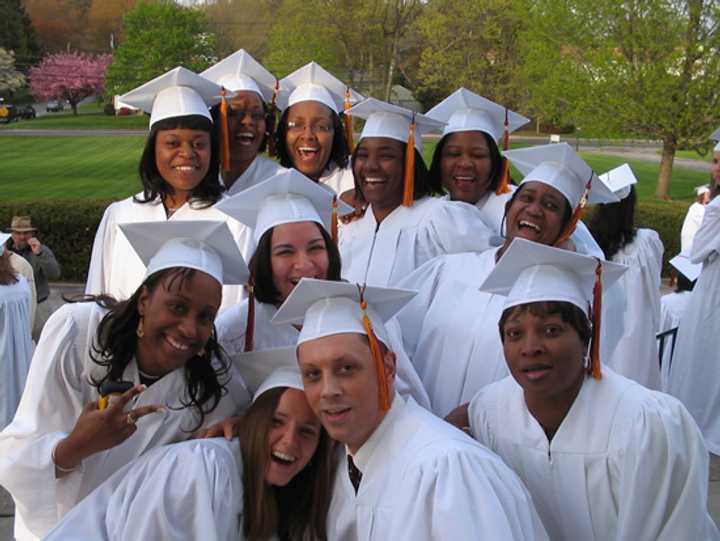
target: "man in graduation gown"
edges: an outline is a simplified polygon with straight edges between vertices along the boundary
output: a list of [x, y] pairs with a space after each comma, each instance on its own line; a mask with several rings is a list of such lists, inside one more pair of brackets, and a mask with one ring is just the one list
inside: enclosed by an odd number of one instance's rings
[[404, 399], [394, 391], [395, 354], [387, 348], [388, 339], [383, 323], [413, 296], [414, 292], [387, 288], [360, 288], [355, 284], [303, 279], [288, 298], [275, 317], [280, 322], [290, 321], [303, 324], [298, 343], [298, 359], [308, 400], [331, 437], [343, 444], [328, 518], [328, 539], [356, 540], [406, 539], [415, 541], [449, 539], [548, 539], [523, 483], [496, 456], [464, 434], [417, 405], [411, 398]]

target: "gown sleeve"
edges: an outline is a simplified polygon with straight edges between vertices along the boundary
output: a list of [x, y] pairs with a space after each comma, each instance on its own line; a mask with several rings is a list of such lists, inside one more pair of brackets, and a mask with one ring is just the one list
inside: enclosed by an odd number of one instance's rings
[[235, 355], [244, 352], [247, 320], [248, 300], [244, 300], [241, 304], [235, 305], [220, 313], [215, 322], [218, 341], [225, 351], [230, 355]]
[[71, 432], [87, 398], [82, 392], [89, 387], [82, 379], [82, 369], [86, 352], [81, 344], [83, 329], [75, 316], [77, 312], [91, 307], [77, 304], [63, 306], [49, 319], [33, 356], [25, 388], [15, 418], [0, 434], [0, 484], [10, 492], [14, 499], [19, 512], [31, 520], [25, 520], [25, 526], [40, 537], [47, 528], [55, 524], [59, 517], [58, 505], [63, 493], [70, 492], [79, 475], [79, 470], [58, 481], [55, 477], [55, 467], [51, 457], [54, 447]]
[[109, 270], [112, 264], [112, 251], [114, 246], [115, 228], [115, 222], [113, 216], [113, 210], [115, 204], [111, 204], [105, 211], [97, 230], [93, 244], [85, 291], [86, 294], [101, 294], [109, 291]]
[[156, 448], [127, 465], [115, 473], [72, 510], [45, 539], [51, 541], [69, 539], [76, 541], [171, 540], [188, 540], [228, 541], [240, 539], [243, 499], [239, 441], [229, 442], [218, 438], [209, 440], [193, 440]]
[[689, 208], [681, 228], [681, 252], [689, 254], [692, 248], [694, 237], [702, 222], [705, 208], [705, 206], [700, 203], [694, 202]]
[[696, 234], [692, 244], [691, 259], [693, 263], [702, 263], [711, 255], [720, 251], [720, 196], [716, 196], [712, 201], [705, 206], [705, 212], [702, 223]]
[[518, 477], [496, 457], [480, 447], [463, 445], [464, 449], [449, 448], [432, 459], [409, 467], [403, 485], [403, 490], [409, 497], [397, 500], [397, 508], [392, 511], [403, 520], [394, 521], [402, 531], [389, 532], [385, 539], [441, 540], [450, 539], [477, 539], [481, 531], [483, 539], [522, 540], [547, 540], [547, 535], [534, 507], [531, 497]]
[[638, 408], [634, 415], [624, 416], [611, 448], [611, 474], [619, 479], [616, 497], [618, 514], [617, 541], [634, 541], [640, 539], [652, 539], [660, 541], [687, 539], [720, 540], [717, 528], [707, 512], [707, 499], [709, 468], [709, 456], [698, 427], [684, 406], [674, 398], [654, 391]]

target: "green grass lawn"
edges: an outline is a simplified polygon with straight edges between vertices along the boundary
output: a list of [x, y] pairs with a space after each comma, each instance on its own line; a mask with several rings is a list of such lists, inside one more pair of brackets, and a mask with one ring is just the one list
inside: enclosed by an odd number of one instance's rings
[[[141, 190], [137, 170], [145, 138], [132, 136], [104, 137], [19, 137], [2, 136], [0, 140], [0, 189], [4, 200], [62, 199], [90, 198], [95, 199], [121, 199]], [[707, 174], [675, 166], [670, 193], [672, 199], [690, 202], [694, 197], [693, 187], [707, 182]], [[653, 199], [658, 169], [658, 164], [631, 160], [630, 164], [639, 180], [637, 190], [640, 199]], [[593, 154], [582, 155], [597, 172], [604, 172], [625, 162], [621, 157]], [[427, 142], [424, 149], [425, 160], [430, 163], [435, 142]], [[515, 171], [512, 178], [518, 180], [522, 177]]]

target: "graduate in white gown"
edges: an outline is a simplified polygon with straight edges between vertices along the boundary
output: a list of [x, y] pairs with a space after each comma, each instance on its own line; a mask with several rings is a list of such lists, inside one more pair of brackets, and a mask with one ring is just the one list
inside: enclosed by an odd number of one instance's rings
[[[562, 144], [536, 148], [535, 153], [536, 167], [525, 169], [526, 176], [512, 196], [506, 209], [503, 246], [480, 253], [472, 252], [438, 257], [422, 266], [399, 283], [400, 287], [419, 290], [418, 294], [398, 315], [405, 348], [429, 394], [433, 412], [443, 417], [456, 406], [470, 400], [479, 389], [506, 376], [507, 369], [496, 325], [502, 312], [503, 297], [478, 290], [479, 286], [496, 265], [499, 258], [515, 238], [524, 238], [546, 245], [554, 245], [572, 229], [573, 210], [579, 205], [592, 170], [568, 145]], [[616, 200], [610, 191], [596, 179], [588, 198], [593, 202]], [[586, 244], [580, 243], [574, 249], [584, 252]], [[513, 160], [513, 150], [506, 153]], [[571, 241], [576, 239], [574, 232]]]
[[554, 541], [617, 541], [698, 539], [708, 540], [720, 538], [707, 509], [708, 454], [694, 420], [678, 400], [620, 376], [600, 363], [597, 327], [601, 326], [597, 305], [600, 273], [603, 286], [616, 280], [625, 267], [586, 256], [517, 239], [482, 287], [507, 296], [500, 326], [511, 376], [482, 389], [470, 403], [468, 420], [471, 434], [498, 454], [525, 482], [549, 535]]
[[283, 167], [294, 168], [338, 195], [353, 188], [353, 178], [348, 157], [353, 142], [347, 138], [352, 134], [351, 124], [345, 125], [340, 115], [351, 105], [360, 101], [364, 97], [346, 85], [315, 62], [310, 62], [279, 81], [277, 104], [282, 113], [276, 132], [276, 144], [279, 161]]
[[690, 253], [694, 237], [702, 222], [705, 210], [705, 206], [710, 199], [710, 188], [705, 185], [694, 188], [697, 195], [696, 201], [692, 203], [687, 212], [682, 224], [681, 233], [681, 253]]
[[[244, 225], [232, 221], [212, 207], [222, 196], [223, 187], [219, 182], [217, 141], [208, 107], [219, 99], [221, 87], [183, 68], [176, 68], [122, 96], [122, 101], [150, 113], [150, 131], [141, 160], [140, 169], [143, 191], [124, 200], [113, 203], [106, 209], [95, 236], [85, 290], [87, 294], [107, 294], [118, 300], [125, 300], [132, 295], [143, 281], [145, 266], [119, 230], [119, 224], [155, 221], [227, 220], [234, 239], [243, 257], [247, 258], [253, 249], [251, 233]], [[243, 297], [242, 286], [229, 285], [224, 288], [222, 310], [241, 301]]]
[[669, 378], [668, 392], [679, 398], [694, 417], [703, 433], [707, 447], [714, 454], [720, 455], [720, 367], [717, 362], [720, 349], [720, 327], [718, 316], [720, 310], [720, 197], [715, 197], [707, 206], [702, 224], [695, 237], [690, 260], [695, 263], [702, 263], [703, 267], [692, 293], [679, 327], [675, 352]]
[[439, 255], [469, 251], [484, 251], [490, 247], [491, 230], [476, 207], [463, 202], [449, 201], [432, 196], [421, 152], [422, 146], [421, 134], [429, 129], [442, 127], [442, 123], [404, 108], [369, 98], [347, 111], [352, 115], [367, 119], [353, 157], [353, 169], [358, 197], [369, 204], [363, 216], [343, 225], [340, 232], [340, 250], [343, 262], [343, 277], [349, 280], [376, 286], [392, 286], [425, 262]]
[[532, 502], [521, 482], [496, 456], [461, 432], [417, 405], [414, 400], [402, 398], [394, 390], [395, 356], [389, 347], [384, 323], [413, 295], [411, 291], [373, 287], [361, 288], [358, 284], [302, 279], [275, 316], [281, 321], [303, 324], [298, 343], [298, 360], [308, 401], [331, 437], [342, 445], [328, 517], [328, 540], [356, 540], [399, 539], [412, 541], [485, 538], [490, 539], [547, 539]]
[[31, 293], [27, 280], [13, 268], [10, 258], [11, 252], [4, 246], [11, 234], [0, 232], [0, 362], [2, 367], [0, 381], [0, 430], [9, 424], [14, 415], [23, 391], [33, 352], [33, 345], [31, 335], [32, 328]]
[[625, 327], [619, 342], [611, 355], [603, 357], [603, 361], [617, 373], [634, 380], [651, 389], [660, 389], [660, 375], [656, 335], [660, 322], [660, 297], [662, 261], [664, 247], [657, 231], [645, 228], [636, 228], [634, 223], [636, 199], [634, 184], [638, 182], [627, 163], [604, 174], [599, 177], [619, 198], [621, 202], [597, 205], [589, 225], [589, 229], [603, 250], [606, 259], [628, 266], [628, 271], [618, 280], [626, 294], [623, 308]]
[[509, 163], [501, 157], [497, 143], [503, 138], [503, 150], [508, 150], [510, 133], [528, 123], [529, 119], [495, 103], [464, 88], [460, 88], [427, 112], [427, 116], [445, 123], [441, 138], [436, 145], [429, 171], [430, 182], [436, 191], [447, 192], [446, 198], [455, 201], [464, 201], [479, 208], [495, 235], [499, 235], [506, 204], [515, 188], [509, 184]]
[[[274, 136], [274, 111], [273, 107], [276, 78], [243, 49], [242, 48], [204, 71], [199, 75], [219, 85], [228, 93], [226, 114], [222, 105], [211, 108], [214, 124], [219, 133], [221, 162], [221, 177], [228, 195], [234, 195], [261, 182], [283, 169], [279, 164], [259, 154], [267, 150], [269, 140]], [[228, 137], [227, 145], [223, 139], [226, 132]]]
[[689, 256], [681, 253], [672, 258], [669, 262], [678, 272], [676, 287], [674, 292], [666, 294], [661, 297], [661, 316], [658, 328], [658, 332], [663, 332], [678, 327], [681, 319], [685, 311], [696, 281], [702, 270], [702, 264], [692, 263]]
[[336, 280], [340, 280], [341, 264], [336, 241], [331, 238], [332, 231], [336, 229], [336, 214], [342, 215], [353, 211], [351, 207], [340, 201], [333, 212], [333, 195], [297, 171], [291, 168], [236, 196], [227, 199], [218, 205], [218, 209], [252, 229], [257, 248], [249, 261], [254, 293], [244, 302], [225, 311], [216, 322], [219, 342], [229, 354], [294, 345], [300, 331], [291, 325], [272, 325], [270, 321], [279, 307], [302, 277]]
[[193, 541], [197, 540], [228, 541], [275, 538], [275, 533], [288, 540], [325, 539], [325, 520], [330, 497], [332, 463], [330, 439], [308, 404], [297, 367], [295, 347], [237, 355], [238, 370], [254, 396], [252, 405], [244, 415], [239, 432], [240, 439], [201, 439], [165, 446], [151, 450], [116, 473], [71, 511], [45, 539], [49, 540], [96, 541], [154, 540]]
[[[111, 302], [105, 299], [62, 306], [48, 321], [36, 349], [21, 402], [12, 423], [0, 433], [0, 483], [15, 500], [15, 539], [28, 540], [39, 539], [74, 505], [117, 470], [152, 447], [188, 439], [195, 430], [241, 412], [250, 399], [241, 380], [234, 378], [230, 363], [215, 340], [213, 321], [221, 303], [222, 283], [242, 284], [250, 275], [225, 222], [184, 221], [124, 224], [121, 230], [147, 267], [147, 278], [127, 302]], [[107, 405], [108, 393], [121, 392], [125, 385], [130, 388], [121, 397]]]

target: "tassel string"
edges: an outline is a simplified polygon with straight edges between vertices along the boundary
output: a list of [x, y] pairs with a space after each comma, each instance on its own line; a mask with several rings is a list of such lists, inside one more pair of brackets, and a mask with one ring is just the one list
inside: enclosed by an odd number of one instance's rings
[[409, 135], [406, 152], [404, 176], [404, 188], [402, 205], [406, 207], [410, 207], [413, 205], [414, 197], [414, 184], [415, 154], [415, 130], [416, 126], [415, 121], [415, 114], [414, 112], [409, 128]]
[[575, 209], [567, 225], [553, 245], [557, 247], [568, 239], [573, 233], [584, 212], [592, 185], [592, 180], [593, 172], [587, 182], [584, 192], [578, 205]]
[[249, 296], [248, 297], [248, 312], [247, 317], [245, 337], [244, 352], [252, 352], [254, 349], [255, 313], [255, 303], [254, 280], [252, 276], [248, 283]]
[[230, 162], [230, 149], [229, 122], [228, 118], [229, 114], [229, 106], [227, 101], [225, 88], [223, 87], [220, 92], [221, 99], [220, 108], [220, 135], [221, 139], [220, 143], [221, 147], [221, 164], [223, 172], [229, 171], [231, 167]]
[[380, 410], [386, 413], [390, 408], [390, 402], [389, 389], [385, 375], [383, 354], [378, 340], [367, 312], [367, 304], [364, 297], [365, 286], [357, 286], [360, 294], [360, 307], [363, 312], [363, 326], [367, 334], [370, 350], [376, 369], [378, 389], [378, 401]]
[[354, 150], [353, 118], [351, 114], [346, 113], [352, 106], [350, 99], [351, 95], [350, 89], [348, 86], [345, 91], [344, 102], [344, 120], [345, 136], [347, 141], [348, 153], [352, 154]]
[[[500, 182], [495, 192], [498, 195], [510, 192], [509, 184], [510, 176], [509, 171], [510, 169], [508, 160], [503, 157]], [[503, 151], [507, 151], [509, 148], [509, 128], [508, 109], [506, 106], [505, 111], [504, 127], [503, 136]]]
[[334, 195], [332, 201], [331, 227], [331, 237], [336, 246], [338, 242], [338, 214], [337, 210], [338, 206], [337, 199], [337, 195]]
[[588, 367], [588, 373], [595, 379], [601, 379], [600, 346], [601, 323], [602, 307], [602, 294], [603, 290], [602, 281], [602, 262], [598, 260], [595, 272], [596, 276], [595, 283], [593, 289], [593, 302], [591, 319], [592, 325], [592, 332], [590, 356], [590, 364]]

